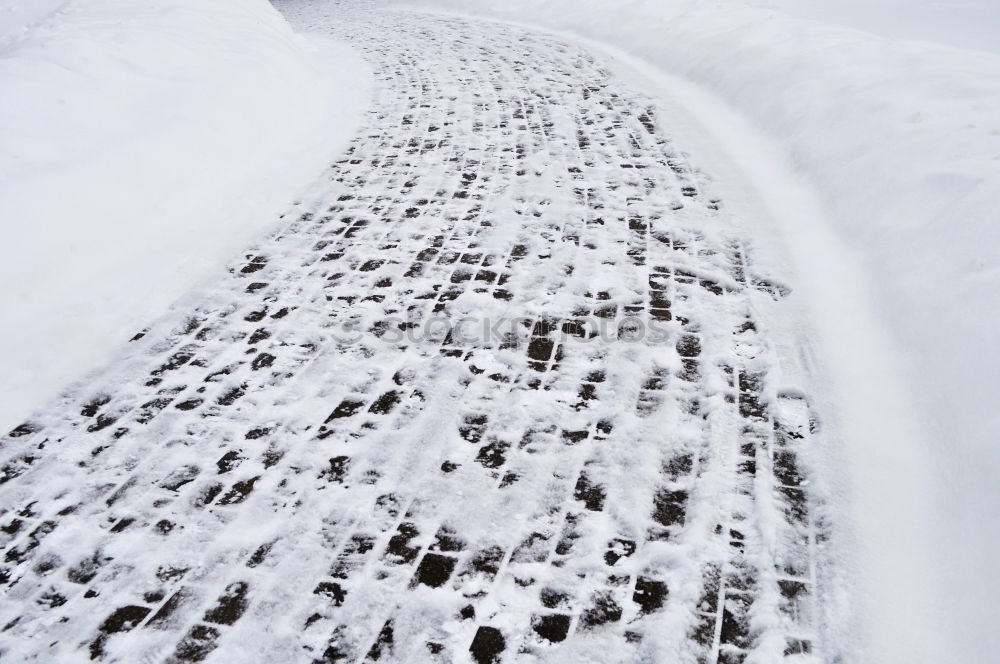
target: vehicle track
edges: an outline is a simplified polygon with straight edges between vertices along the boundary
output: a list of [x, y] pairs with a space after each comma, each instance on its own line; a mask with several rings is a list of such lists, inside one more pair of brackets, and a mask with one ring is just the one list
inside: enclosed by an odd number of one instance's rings
[[292, 2], [282, 7], [295, 22], [320, 24], [360, 48], [374, 65], [378, 86], [367, 124], [345, 154], [285, 215], [280, 229], [251, 249], [209, 288], [199, 290], [134, 338], [106, 370], [74, 387], [3, 438], [0, 462], [0, 658], [6, 661], [205, 662], [732, 662], [831, 661], [824, 638], [824, 545], [828, 536], [809, 458], [822, 436], [807, 393], [783, 385], [774, 341], [760, 323], [760, 313], [780, 311], [788, 288], [764, 276], [708, 178], [673, 146], [655, 100], [618, 80], [600, 59], [578, 46], [524, 29], [409, 13], [362, 11], [346, 16], [312, 5]]

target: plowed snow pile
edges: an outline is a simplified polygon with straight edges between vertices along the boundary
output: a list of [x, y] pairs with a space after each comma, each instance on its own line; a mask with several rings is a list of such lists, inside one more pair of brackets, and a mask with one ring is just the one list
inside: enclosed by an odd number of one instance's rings
[[295, 34], [266, 0], [176, 0], [0, 1], [0, 295], [3, 305], [0, 345], [4, 350], [4, 377], [0, 391], [0, 422], [7, 427], [76, 376], [100, 363], [106, 354], [205, 273], [261, 233], [302, 186], [326, 166], [352, 133], [367, 98], [367, 68], [351, 50], [331, 42], [309, 41]]

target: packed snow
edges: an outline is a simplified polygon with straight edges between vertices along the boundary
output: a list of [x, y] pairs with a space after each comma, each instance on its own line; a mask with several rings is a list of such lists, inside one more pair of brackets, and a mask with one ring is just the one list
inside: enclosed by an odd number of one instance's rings
[[220, 263], [270, 227], [289, 200], [337, 154], [352, 135], [369, 98], [368, 66], [351, 49], [329, 40], [297, 36], [267, 1], [111, 0], [30, 2], [2, 0], [0, 4], [0, 159], [0, 293], [4, 302], [0, 341], [7, 350], [0, 392], [0, 424], [8, 428], [82, 373], [103, 363], [112, 351]]

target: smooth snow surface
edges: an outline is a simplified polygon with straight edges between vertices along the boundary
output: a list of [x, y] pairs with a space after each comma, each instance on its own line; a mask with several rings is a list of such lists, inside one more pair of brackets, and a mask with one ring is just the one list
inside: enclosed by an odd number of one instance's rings
[[[862, 319], [850, 335], [831, 335], [831, 327], [819, 325], [826, 340], [816, 349], [832, 376], [850, 473], [864, 586], [861, 596], [870, 657], [876, 661], [987, 661], [999, 650], [996, 622], [1000, 580], [991, 570], [998, 535], [983, 524], [995, 522], [1000, 498], [1000, 414], [994, 376], [1000, 375], [1000, 354], [995, 350], [1000, 321], [1000, 226], [995, 220], [1000, 193], [1000, 55], [939, 45], [893, 40], [892, 35], [960, 43], [936, 30], [930, 16], [950, 3], [915, 8], [916, 16], [893, 18], [891, 1], [843, 7], [817, 3], [771, 3], [773, 10], [733, 3], [638, 0], [622, 3], [602, 0], [484, 1], [414, 0], [405, 6], [470, 12], [566, 30], [609, 44], [708, 89], [759, 129], [818, 193], [830, 226], [818, 229], [815, 219], [803, 219], [798, 233], [786, 227], [786, 241], [793, 253], [802, 238], [830, 236], [840, 267], [850, 266], [852, 287], [838, 289], [839, 279], [798, 259], [801, 284], [813, 284], [813, 320], [850, 315], [841, 309], [848, 292], [870, 297], [879, 316], [874, 329]], [[959, 21], [972, 35], [983, 21]], [[920, 23], [926, 35], [904, 28], [907, 21]], [[791, 16], [840, 21], [841, 26]], [[952, 17], [973, 7], [952, 6]], [[972, 37], [968, 46], [988, 48]]]
[[892, 38], [933, 42], [964, 48], [1000, 52], [1000, 0], [720, 0], [734, 4], [775, 10], [793, 16], [858, 28], [876, 34]]
[[36, 24], [50, 16], [69, 4], [71, 0], [4, 0], [0, 5], [0, 46], [21, 37]]
[[276, 213], [344, 146], [369, 100], [367, 66], [352, 50], [328, 41], [309, 42], [295, 34], [266, 0], [171, 0], [78, 0], [42, 2], [2, 1], [0, 5], [0, 291], [4, 303], [0, 342], [6, 350], [0, 393], [0, 425], [10, 426], [82, 372], [101, 364], [108, 354], [201, 277], [274, 223]]

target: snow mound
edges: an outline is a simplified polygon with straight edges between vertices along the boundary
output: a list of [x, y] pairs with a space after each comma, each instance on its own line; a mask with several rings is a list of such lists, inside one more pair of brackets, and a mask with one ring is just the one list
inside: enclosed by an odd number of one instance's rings
[[0, 385], [0, 425], [14, 424], [66, 383], [97, 364], [173, 300], [267, 229], [305, 184], [315, 178], [350, 137], [368, 100], [369, 73], [359, 56], [341, 44], [297, 35], [266, 0], [101, 0], [28, 3], [0, 0], [0, 226], [0, 297], [4, 307], [0, 341], [5, 356], [4, 379]]

